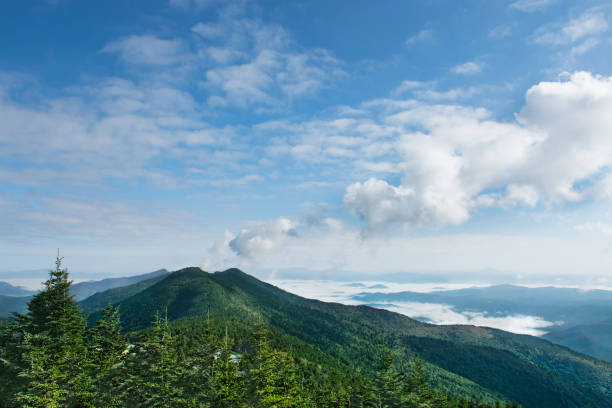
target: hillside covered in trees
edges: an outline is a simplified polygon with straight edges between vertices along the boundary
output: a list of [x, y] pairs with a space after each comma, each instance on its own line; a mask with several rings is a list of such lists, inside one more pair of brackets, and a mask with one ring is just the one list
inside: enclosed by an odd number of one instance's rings
[[139, 407], [473, 407], [518, 406], [515, 400], [527, 407], [598, 407], [610, 405], [610, 366], [539, 339], [473, 327], [427, 325], [397, 314], [368, 307], [353, 307], [303, 299], [262, 282], [236, 269], [210, 274], [193, 267], [145, 282], [101, 292], [77, 305], [71, 296], [68, 275], [59, 258], [43, 291], [30, 300], [27, 313], [14, 316], [2, 326], [0, 336], [0, 407]]

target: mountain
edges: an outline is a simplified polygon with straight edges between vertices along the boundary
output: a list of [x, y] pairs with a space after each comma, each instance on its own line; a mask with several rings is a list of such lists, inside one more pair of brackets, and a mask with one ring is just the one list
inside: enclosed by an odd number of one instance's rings
[[87, 314], [98, 311], [109, 304], [115, 304], [138, 293], [160, 281], [167, 277], [167, 273], [159, 274], [150, 279], [142, 280], [132, 284], [113, 288], [93, 294], [93, 295], [79, 302], [78, 303], [82, 311]]
[[[150, 273], [126, 277], [103, 279], [105, 280], [81, 282], [71, 285], [71, 293], [77, 301], [89, 300], [81, 303], [81, 307], [87, 313], [101, 309], [109, 303], [114, 303], [128, 296], [138, 292], [148, 287], [148, 281], [151, 285], [164, 277], [170, 273], [165, 269], [161, 269]], [[21, 313], [25, 312], [27, 305], [32, 294], [23, 297], [11, 296], [7, 296], [0, 294], [0, 318], [4, 318], [10, 316], [13, 312]], [[101, 297], [95, 295], [99, 292], [103, 292], [111, 289], [117, 289], [117, 291]], [[121, 288], [127, 286], [135, 286], [125, 292]]]
[[475, 287], [456, 290], [438, 291], [423, 293], [405, 291], [392, 293], [373, 292], [354, 295], [351, 299], [368, 304], [409, 302], [432, 303], [451, 305], [456, 312], [480, 312], [490, 316], [521, 315], [538, 316], [556, 325], [546, 329], [549, 333], [543, 336], [549, 340], [595, 357], [611, 361], [610, 347], [610, 333], [612, 329], [609, 318], [612, 314], [612, 291], [600, 290], [583, 290], [575, 288], [542, 287], [533, 288], [511, 285], [496, 285], [488, 287]]
[[30, 296], [36, 293], [36, 291], [29, 290], [18, 286], [14, 286], [6, 282], [0, 281], [0, 295], [9, 296]]
[[14, 312], [21, 313], [25, 313], [27, 305], [31, 297], [17, 296], [10, 296], [0, 295], [0, 319], [5, 318], [9, 316]]
[[552, 342], [564, 345], [574, 349], [607, 361], [612, 361], [612, 318], [596, 323], [583, 325], [579, 325], [567, 328], [554, 328], [543, 337]]
[[[123, 325], [126, 330], [139, 330], [149, 326], [158, 312], [167, 312], [168, 319], [175, 320], [209, 315], [253, 322], [261, 320], [272, 329], [315, 347], [345, 364], [365, 370], [372, 366], [376, 346], [390, 345], [398, 356], [405, 361], [414, 356], [423, 358], [436, 384], [458, 394], [501, 395], [508, 400], [515, 400], [527, 407], [595, 407], [612, 406], [612, 364], [584, 355], [535, 337], [513, 334], [494, 329], [469, 326], [437, 326], [420, 322], [399, 314], [366, 306], [350, 306], [307, 299], [291, 294], [259, 280], [237, 269], [231, 269], [223, 272], [207, 273], [198, 268], [187, 268], [168, 275], [141, 291], [124, 288], [123, 298], [113, 289], [106, 292], [107, 299], [122, 299], [115, 302], [120, 308]], [[103, 304], [105, 299], [99, 299], [97, 304]], [[95, 321], [96, 313], [90, 318]]]
[[436, 291], [425, 293], [411, 292], [407, 291], [391, 293], [361, 293], [353, 296], [353, 299], [366, 303], [385, 302], [418, 302], [439, 303], [451, 305], [458, 311], [471, 311], [507, 314], [523, 314], [540, 316], [549, 321], [561, 322], [568, 327], [580, 324], [596, 323], [606, 319], [612, 314], [612, 291], [598, 290], [583, 290], [574, 288], [541, 287], [533, 288], [511, 285], [496, 285], [487, 287], [475, 287], [456, 290]]
[[85, 299], [96, 293], [108, 290], [109, 289], [130, 285], [141, 281], [150, 279], [159, 276], [165, 275], [169, 273], [166, 269], [161, 269], [150, 273], [126, 277], [111, 278], [95, 281], [89, 281], [76, 283], [71, 286], [71, 293], [75, 298], [78, 301]]

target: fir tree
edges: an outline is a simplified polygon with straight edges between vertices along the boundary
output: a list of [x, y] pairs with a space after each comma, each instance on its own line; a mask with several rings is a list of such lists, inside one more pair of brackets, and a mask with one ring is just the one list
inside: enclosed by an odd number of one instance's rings
[[123, 391], [122, 396], [127, 405], [132, 405], [152, 407], [190, 407], [190, 400], [185, 392], [185, 381], [187, 377], [185, 364], [179, 358], [168, 322], [167, 316], [163, 319], [157, 314], [151, 331], [147, 334], [145, 342], [135, 349], [127, 359], [125, 367], [125, 381], [122, 386]]
[[23, 334], [21, 346], [22, 369], [20, 375], [28, 385], [18, 395], [18, 401], [24, 406], [92, 406], [93, 388], [87, 372], [87, 358], [85, 346], [85, 320], [69, 292], [71, 282], [68, 278], [68, 270], [61, 267], [61, 258], [58, 251], [55, 270], [51, 270], [49, 279], [44, 283], [44, 289], [30, 300], [27, 314], [17, 318]]
[[120, 320], [118, 307], [113, 307], [109, 305], [102, 310], [102, 319], [98, 320], [95, 327], [89, 330], [89, 335], [88, 352], [91, 375], [93, 379], [95, 387], [95, 397], [96, 406], [113, 407], [117, 407], [121, 406], [118, 391], [120, 384], [120, 379], [118, 367], [124, 352], [127, 352], [127, 341], [125, 337], [121, 332]]
[[244, 396], [244, 381], [238, 370], [238, 361], [235, 360], [232, 352], [231, 343], [228, 337], [227, 329], [222, 347], [216, 353], [213, 368], [212, 384], [213, 398], [213, 406], [221, 408], [238, 407], [243, 406]]
[[271, 346], [264, 331], [258, 333], [258, 341], [257, 354], [255, 360], [255, 367], [252, 373], [252, 381], [255, 388], [255, 392], [259, 406], [269, 408], [280, 408], [301, 407], [306, 406], [306, 402], [300, 390], [296, 367], [290, 356], [286, 353], [275, 350]]

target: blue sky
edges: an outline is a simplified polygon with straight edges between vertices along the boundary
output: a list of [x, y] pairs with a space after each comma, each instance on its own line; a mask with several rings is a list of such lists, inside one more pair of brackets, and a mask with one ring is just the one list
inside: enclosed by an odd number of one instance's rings
[[180, 0], [119, 2], [47, 1], [5, 1], [0, 4], [0, 234], [1, 273], [44, 268], [52, 264], [55, 248], [60, 247], [76, 278], [137, 273], [196, 264], [212, 271], [236, 265], [261, 276], [281, 276], [285, 270], [300, 271], [301, 277], [404, 272], [459, 276], [471, 274], [560, 282], [585, 280], [609, 285], [612, 263], [610, 197], [612, 190], [612, 63], [612, 7], [605, 1], [526, 0], [445, 2], [432, 0], [383, 2], [375, 7], [367, 1], [320, 2]]

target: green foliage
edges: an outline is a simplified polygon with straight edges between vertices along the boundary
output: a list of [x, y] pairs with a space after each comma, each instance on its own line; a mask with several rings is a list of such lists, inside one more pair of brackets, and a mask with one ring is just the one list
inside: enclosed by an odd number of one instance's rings
[[[97, 322], [86, 332], [85, 320], [69, 294], [70, 281], [58, 258], [56, 270], [52, 272], [44, 290], [32, 299], [27, 313], [13, 318], [0, 328], [0, 407], [88, 407], [224, 407], [289, 408], [376, 407], [487, 408], [516, 406], [503, 401], [516, 396], [528, 402], [528, 406], [575, 406], [577, 401], [586, 402], [583, 406], [596, 406], [598, 395], [548, 371], [545, 365], [556, 361], [551, 357], [520, 357], [530, 351], [512, 352], [521, 339], [492, 335], [489, 344], [496, 342], [496, 348], [473, 343], [486, 341], [452, 329], [434, 332], [431, 327], [396, 314], [366, 307], [352, 307], [307, 300], [282, 291], [235, 270], [210, 275], [194, 267], [174, 273], [152, 284], [120, 291], [112, 290], [105, 295], [123, 300], [95, 314]], [[540, 391], [542, 402], [530, 398]], [[122, 334], [121, 324], [132, 332]], [[101, 304], [105, 297], [96, 297], [96, 304]], [[561, 391], [556, 394], [551, 389], [557, 385]], [[577, 399], [566, 398], [574, 392]]]
[[29, 407], [58, 406], [92, 406], [92, 383], [87, 371], [87, 363], [85, 345], [85, 320], [69, 293], [70, 283], [67, 270], [61, 268], [61, 259], [58, 254], [55, 270], [50, 271], [50, 276], [44, 285], [44, 289], [30, 300], [27, 314], [18, 316], [17, 323], [8, 326], [9, 331], [15, 330], [7, 335], [18, 342], [14, 345], [18, 354], [12, 356], [12, 367], [19, 367], [18, 374], [23, 381], [19, 390], [15, 394], [14, 399], [20, 406]]

